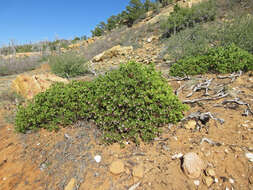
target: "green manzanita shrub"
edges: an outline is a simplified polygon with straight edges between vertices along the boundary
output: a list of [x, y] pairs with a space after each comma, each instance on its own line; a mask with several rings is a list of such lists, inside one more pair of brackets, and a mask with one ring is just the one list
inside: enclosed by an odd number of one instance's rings
[[167, 82], [160, 73], [155, 70], [154, 66], [144, 66], [131, 61], [129, 64], [123, 65], [119, 69], [100, 77], [94, 81], [95, 94], [93, 102], [97, 102], [93, 106], [93, 113], [95, 121], [99, 127], [103, 130], [106, 141], [112, 142], [130, 138], [136, 140], [140, 138], [146, 141], [151, 140], [159, 134], [159, 127], [165, 124], [171, 123], [175, 123], [184, 117], [182, 113], [186, 108], [174, 94]]
[[169, 123], [175, 123], [181, 120], [183, 116], [183, 111], [187, 110], [187, 106], [181, 103], [161, 74], [155, 70], [154, 66], [146, 66], [131, 61], [129, 64], [121, 65], [120, 69], [112, 71], [90, 82], [86, 82], [76, 81], [66, 85], [60, 83], [56, 84], [46, 91], [39, 94], [28, 105], [20, 107], [17, 113], [16, 120], [16, 130], [22, 132], [38, 128], [45, 128], [54, 129], [61, 125], [68, 125], [80, 119], [86, 119], [94, 121], [96, 125], [100, 128], [103, 133], [103, 138], [107, 143], [118, 142], [122, 142], [122, 140], [133, 140], [138, 143], [139, 139], [146, 141], [154, 139], [160, 132], [159, 127]]
[[189, 56], [185, 58], [178, 60], [178, 62], [172, 65], [170, 69], [170, 75], [175, 76], [183, 76], [201, 74], [208, 73], [230, 73], [235, 72], [241, 70], [246, 72], [253, 69], [253, 55], [246, 51], [240, 48], [233, 44], [224, 46], [215, 47], [208, 50], [208, 52], [202, 55], [194, 56]]

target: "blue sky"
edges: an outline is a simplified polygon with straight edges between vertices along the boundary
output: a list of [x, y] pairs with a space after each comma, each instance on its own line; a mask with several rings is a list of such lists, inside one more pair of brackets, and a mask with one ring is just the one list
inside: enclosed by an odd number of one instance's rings
[[56, 36], [59, 38], [70, 39], [76, 36], [80, 36], [85, 35], [89, 36], [91, 31], [99, 22], [104, 21], [112, 15], [120, 13], [129, 4], [129, 0], [0, 0], [1, 5], [0, 6], [0, 47], [4, 44], [8, 44], [10, 40], [15, 40], [16, 43], [20, 44], [30, 42], [35, 42], [47, 39], [48, 40], [53, 40]]

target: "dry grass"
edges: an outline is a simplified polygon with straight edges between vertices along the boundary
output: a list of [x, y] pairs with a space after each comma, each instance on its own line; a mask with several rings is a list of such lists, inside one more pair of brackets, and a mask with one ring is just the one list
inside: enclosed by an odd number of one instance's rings
[[0, 76], [4, 76], [16, 74], [22, 73], [28, 71], [33, 70], [39, 66], [41, 64], [40, 59], [41, 61], [41, 56], [29, 56], [31, 57], [20, 58], [16, 58], [4, 59], [0, 58]]
[[142, 47], [143, 38], [147, 36], [152, 34], [159, 26], [150, 25], [146, 24], [145, 24], [138, 26], [129, 28], [125, 26], [116, 29], [112, 31], [88, 46], [81, 49], [81, 51], [84, 55], [84, 57], [88, 60], [92, 59], [92, 58], [100, 53], [117, 45], [126, 46], [133, 46], [134, 49]]

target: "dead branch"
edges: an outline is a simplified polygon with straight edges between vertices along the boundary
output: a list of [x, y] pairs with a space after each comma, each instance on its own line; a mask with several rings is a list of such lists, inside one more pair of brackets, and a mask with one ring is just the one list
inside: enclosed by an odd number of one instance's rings
[[231, 83], [237, 78], [241, 76], [242, 75], [242, 71], [240, 70], [239, 72], [235, 73], [235, 72], [231, 74], [228, 76], [220, 76], [220, 75], [216, 77], [219, 79], [224, 79], [228, 78], [231, 79]]
[[186, 85], [184, 85], [186, 84], [182, 85], [175, 91], [175, 95], [178, 95], [179, 93]]
[[228, 94], [227, 92], [226, 94], [223, 92], [218, 94], [213, 97], [207, 97], [201, 98], [190, 100], [183, 100], [183, 103], [194, 103], [202, 101], [215, 100], [221, 99], [229, 95]]
[[188, 76], [184, 76], [186, 77], [171, 77], [171, 79], [169, 80], [176, 81], [184, 81], [192, 79]]
[[190, 115], [182, 119], [182, 121], [192, 119], [194, 119], [198, 121], [198, 120], [201, 121], [202, 124], [206, 124], [210, 119], [213, 119], [221, 123], [222, 125], [225, 122], [224, 119], [218, 118], [214, 116], [211, 112], [208, 112], [202, 113], [198, 111], [198, 112], [191, 113]]
[[204, 137], [203, 139], [202, 137], [200, 144], [203, 144], [203, 142], [207, 142], [207, 143], [212, 145], [215, 146], [221, 146], [222, 144], [218, 142], [215, 142], [209, 139]]
[[221, 103], [224, 105], [228, 103], [235, 103], [239, 105], [244, 105], [248, 108], [245, 109], [243, 114], [241, 115], [245, 116], [248, 116], [249, 114], [249, 113], [253, 115], [253, 112], [250, 106], [250, 104], [244, 102], [239, 100], [239, 98], [235, 98], [234, 100], [225, 100]]
[[203, 95], [208, 96], [210, 95], [208, 94], [209, 86], [210, 86], [213, 79], [213, 78], [210, 79], [206, 79], [205, 82], [201, 83], [198, 84], [193, 86], [192, 89], [193, 89], [191, 93], [186, 96], [187, 98], [190, 97], [196, 92], [203, 89], [205, 90], [205, 94]]

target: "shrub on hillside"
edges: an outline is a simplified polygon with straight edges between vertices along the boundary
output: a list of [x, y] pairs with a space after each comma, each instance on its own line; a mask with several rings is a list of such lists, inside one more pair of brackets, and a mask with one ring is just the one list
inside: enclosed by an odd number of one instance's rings
[[88, 66], [84, 58], [76, 53], [72, 52], [69, 52], [55, 56], [51, 56], [49, 59], [49, 63], [53, 73], [54, 73], [59, 76], [66, 78], [72, 77], [79, 76], [83, 74], [88, 73]]
[[140, 139], [147, 141], [151, 140], [159, 134], [159, 127], [169, 123], [175, 123], [183, 117], [183, 111], [187, 109], [186, 105], [183, 105], [175, 95], [165, 79], [159, 73], [155, 71], [154, 66], [144, 66], [135, 62], [131, 62], [125, 65], [121, 65], [120, 69], [112, 71], [98, 78], [91, 82], [73, 82], [67, 85], [61, 84], [56, 84], [46, 91], [39, 94], [26, 106], [19, 107], [16, 118], [16, 130], [22, 132], [33, 129], [41, 128], [54, 129], [61, 125], [68, 125], [80, 119], [84, 119], [93, 120], [96, 124], [103, 132], [103, 137], [105, 141], [109, 143], [116, 142], [122, 142], [122, 140], [133, 140], [137, 142]]
[[167, 20], [164, 21], [161, 25], [161, 27], [164, 31], [164, 37], [169, 37], [173, 34], [175, 34], [180, 31], [188, 27], [192, 27], [196, 25], [196, 23], [202, 23], [214, 20], [215, 18], [216, 10], [215, 1], [213, 0], [208, 0], [210, 1], [205, 1], [193, 6], [190, 8], [182, 8], [177, 5], [174, 8], [174, 10], [170, 15]]
[[194, 56], [190, 56], [180, 60], [175, 64], [171, 65], [170, 74], [173, 76], [180, 76], [202, 74], [210, 72], [213, 73], [230, 73], [235, 72], [240, 70], [245, 71], [253, 70], [253, 55], [246, 51], [240, 48], [233, 44], [230, 45], [212, 48], [206, 53], [202, 55]]

